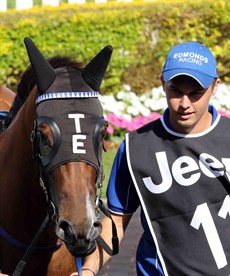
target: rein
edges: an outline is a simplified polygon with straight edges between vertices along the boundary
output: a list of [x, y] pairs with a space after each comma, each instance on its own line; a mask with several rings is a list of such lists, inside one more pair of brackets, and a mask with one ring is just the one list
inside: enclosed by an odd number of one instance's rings
[[44, 220], [35, 236], [26, 252], [23, 257], [17, 265], [15, 270], [12, 275], [13, 276], [20, 276], [23, 271], [27, 263], [29, 258], [34, 251], [41, 235], [46, 227], [50, 219], [53, 215], [55, 211], [54, 209], [55, 207], [51, 204], [50, 204], [46, 218]]
[[[22, 258], [17, 265], [12, 275], [13, 276], [20, 276], [24, 269], [27, 264], [28, 261], [33, 252], [37, 249], [36, 246], [38, 242], [41, 235], [45, 229], [49, 221], [56, 216], [56, 208], [52, 202], [53, 201], [49, 201], [49, 206], [46, 217], [45, 218], [35, 236], [28, 248], [26, 252]], [[46, 196], [47, 201], [48, 199], [47, 192], [44, 184], [42, 178], [40, 178], [40, 183], [43, 190]], [[57, 247], [58, 250], [62, 244], [61, 242]]]
[[103, 201], [101, 199], [103, 182], [104, 180], [104, 175], [103, 168], [101, 165], [100, 179], [98, 183], [98, 187], [99, 193], [96, 197], [95, 203], [96, 209], [100, 210], [104, 215], [111, 219], [112, 227], [112, 250], [100, 235], [96, 238], [97, 243], [111, 256], [115, 255], [119, 253], [119, 239], [118, 239], [116, 226], [109, 211], [108, 210], [104, 205]]
[[49, 198], [49, 193], [46, 188], [48, 183], [48, 179], [45, 173], [42, 162], [41, 157], [40, 159], [39, 141], [37, 133], [37, 121], [35, 121], [34, 124], [34, 128], [32, 132], [30, 137], [31, 141], [33, 144], [33, 151], [34, 149], [33, 155], [35, 160], [38, 160], [39, 169], [40, 177], [40, 185], [44, 193], [49, 207], [48, 208], [47, 214], [45, 218], [35, 236], [26, 252], [23, 257], [19, 262], [16, 267], [12, 275], [13, 276], [20, 276], [24, 269], [30, 257], [35, 250], [40, 237], [47, 225], [51, 218], [53, 218], [57, 215], [56, 208], [52, 201]]
[[[17, 240], [11, 235], [2, 227], [0, 225], [0, 236], [10, 243], [13, 246], [25, 251], [29, 248], [29, 245], [21, 242]], [[48, 251], [55, 250], [60, 249], [58, 248], [62, 245], [62, 241], [61, 243], [53, 245], [47, 246], [37, 246], [35, 249], [35, 250], [40, 251]]]
[[99, 237], [96, 238], [97, 243], [111, 256], [115, 255], [119, 253], [119, 239], [118, 239], [116, 226], [109, 211], [105, 207], [102, 200], [100, 199], [99, 198], [100, 209], [107, 217], [111, 219], [112, 227], [112, 249], [111, 249], [101, 236], [100, 234]]

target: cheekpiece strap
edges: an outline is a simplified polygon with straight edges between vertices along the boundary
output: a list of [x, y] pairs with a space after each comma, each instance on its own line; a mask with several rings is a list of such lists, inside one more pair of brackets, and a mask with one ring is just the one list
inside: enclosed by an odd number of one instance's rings
[[99, 96], [99, 92], [54, 92], [56, 93], [43, 94], [41, 95], [37, 98], [35, 103], [38, 104], [43, 101], [47, 100], [58, 99], [76, 98], [97, 98]]

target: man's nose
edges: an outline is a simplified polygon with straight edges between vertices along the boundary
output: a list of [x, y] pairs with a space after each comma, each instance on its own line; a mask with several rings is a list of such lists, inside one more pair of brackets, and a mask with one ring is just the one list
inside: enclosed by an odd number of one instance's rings
[[189, 97], [187, 95], [183, 95], [181, 98], [180, 104], [182, 108], [183, 107], [185, 109], [189, 107], [191, 103]]

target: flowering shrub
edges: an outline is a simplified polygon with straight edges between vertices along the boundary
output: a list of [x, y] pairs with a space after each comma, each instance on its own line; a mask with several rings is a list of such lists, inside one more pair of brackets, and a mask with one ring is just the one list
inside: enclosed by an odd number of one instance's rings
[[[118, 138], [123, 140], [124, 134], [140, 127], [147, 123], [160, 117], [167, 106], [167, 104], [164, 91], [163, 91], [162, 87], [154, 88], [150, 91], [138, 97], [134, 92], [132, 92], [130, 88], [127, 84], [124, 88], [124, 91], [120, 91], [116, 96], [116, 98], [112, 95], [100, 96], [100, 100], [104, 109], [105, 117], [109, 124], [108, 130], [109, 138], [113, 140]], [[215, 96], [211, 100], [211, 104], [213, 104], [219, 112], [222, 115], [230, 118], [230, 103], [229, 99], [230, 91], [230, 85], [221, 84]]]
[[146, 124], [151, 121], [155, 120], [161, 116], [161, 114], [156, 112], [152, 112], [147, 116], [137, 115], [139, 116], [129, 119], [125, 118], [125, 116], [119, 115], [118, 116], [113, 113], [109, 113], [106, 117], [106, 120], [109, 122], [108, 133], [117, 136], [119, 136], [126, 133], [134, 130]]

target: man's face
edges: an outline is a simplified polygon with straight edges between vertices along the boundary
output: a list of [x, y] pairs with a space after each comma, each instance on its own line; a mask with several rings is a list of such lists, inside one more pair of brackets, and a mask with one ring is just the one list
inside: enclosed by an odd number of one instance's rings
[[173, 128], [177, 132], [187, 134], [192, 134], [201, 132], [207, 129], [211, 124], [212, 117], [208, 110], [208, 107], [211, 96], [215, 94], [217, 87], [219, 83], [218, 79], [215, 84], [211, 84], [207, 89], [203, 88], [196, 80], [188, 76], [183, 75], [174, 78], [166, 82], [163, 81], [163, 88], [166, 94], [167, 101], [169, 109], [169, 120]]

